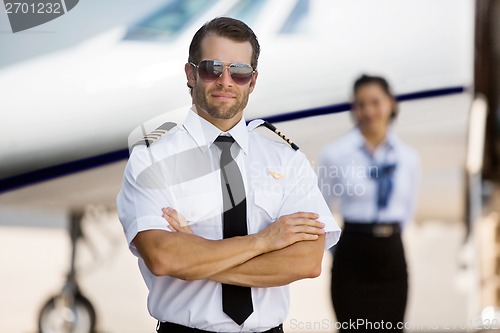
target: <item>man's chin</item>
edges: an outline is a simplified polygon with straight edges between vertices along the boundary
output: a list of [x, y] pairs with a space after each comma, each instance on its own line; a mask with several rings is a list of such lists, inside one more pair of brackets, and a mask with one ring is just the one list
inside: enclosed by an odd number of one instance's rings
[[238, 115], [241, 111], [234, 110], [234, 107], [228, 107], [216, 106], [211, 109], [212, 110], [207, 110], [208, 112], [213, 118], [226, 120], [231, 119]]
[[233, 113], [234, 112], [229, 113], [225, 113], [218, 112], [214, 113], [209, 113], [213, 118], [223, 120], [228, 120], [233, 118], [238, 115], [239, 112]]

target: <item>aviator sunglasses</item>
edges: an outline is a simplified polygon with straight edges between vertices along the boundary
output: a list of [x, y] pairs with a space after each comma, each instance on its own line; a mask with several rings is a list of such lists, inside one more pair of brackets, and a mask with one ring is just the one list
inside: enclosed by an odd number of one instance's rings
[[197, 68], [199, 75], [201, 79], [207, 82], [215, 81], [221, 76], [226, 66], [232, 79], [236, 84], [241, 85], [245, 85], [251, 80], [253, 75], [255, 71], [250, 64], [232, 63], [228, 65], [224, 65], [221, 61], [213, 60], [203, 60], [197, 65], [190, 62], [191, 65]]

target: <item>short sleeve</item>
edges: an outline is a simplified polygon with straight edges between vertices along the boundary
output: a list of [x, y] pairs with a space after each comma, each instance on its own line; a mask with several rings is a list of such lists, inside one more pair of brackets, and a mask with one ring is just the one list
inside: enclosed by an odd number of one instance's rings
[[157, 229], [162, 230], [169, 231], [168, 224], [162, 217], [162, 208], [171, 206], [172, 201], [162, 172], [154, 163], [150, 162], [144, 148], [144, 150], [134, 150], [126, 166], [121, 190], [118, 195], [117, 200], [117, 210], [119, 219], [122, 226], [131, 251], [134, 255], [139, 256], [137, 250], [132, 242], [136, 235], [141, 231]]
[[325, 249], [330, 248], [338, 242], [340, 235], [340, 230], [318, 186], [318, 180], [317, 176], [303, 153], [297, 151], [289, 164], [287, 170], [287, 177], [294, 181], [289, 183], [285, 192], [284, 200], [280, 211], [280, 215], [290, 214], [298, 211], [311, 212], [317, 213], [320, 216], [318, 220], [325, 224], [326, 238], [325, 245]]

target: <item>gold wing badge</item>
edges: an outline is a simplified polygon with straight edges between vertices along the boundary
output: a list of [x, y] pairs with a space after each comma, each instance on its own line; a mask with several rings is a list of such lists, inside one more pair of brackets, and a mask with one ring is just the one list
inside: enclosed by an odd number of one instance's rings
[[271, 175], [273, 178], [277, 179], [281, 179], [285, 177], [285, 176], [276, 172], [270, 170], [268, 171], [269, 175]]

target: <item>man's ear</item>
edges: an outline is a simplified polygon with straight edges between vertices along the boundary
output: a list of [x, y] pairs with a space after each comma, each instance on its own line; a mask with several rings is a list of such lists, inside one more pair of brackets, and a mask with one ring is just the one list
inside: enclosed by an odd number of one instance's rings
[[187, 83], [188, 87], [193, 88], [196, 82], [196, 72], [194, 66], [188, 63], [186, 63], [185, 66], [185, 74], [186, 72]]
[[254, 71], [256, 72], [254, 73], [251, 81], [250, 82], [249, 89], [250, 87], [250, 93], [254, 90], [256, 83], [258, 75], [258, 71]]

